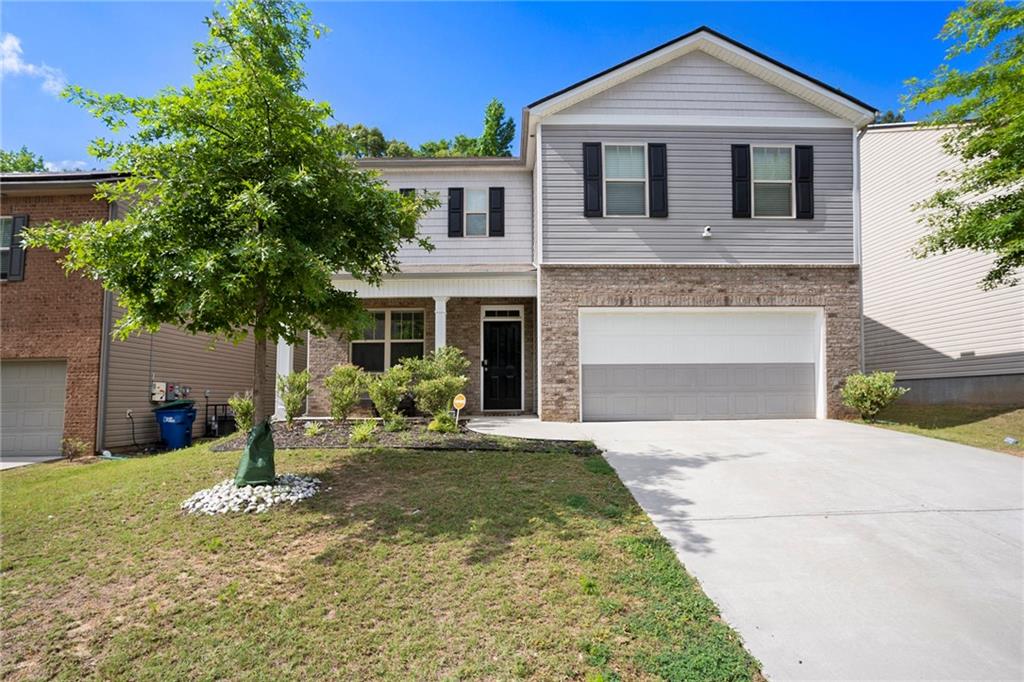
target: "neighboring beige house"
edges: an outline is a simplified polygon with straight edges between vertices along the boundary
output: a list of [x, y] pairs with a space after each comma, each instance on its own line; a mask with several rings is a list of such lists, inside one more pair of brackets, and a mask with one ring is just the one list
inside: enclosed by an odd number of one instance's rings
[[[193, 336], [168, 324], [155, 334], [135, 335], [124, 341], [113, 339], [110, 333], [120, 314], [111, 294], [95, 281], [64, 272], [55, 253], [39, 249], [23, 250], [18, 234], [24, 227], [56, 220], [74, 221], [103, 220], [116, 213], [117, 207], [94, 198], [96, 183], [116, 181], [119, 175], [108, 172], [72, 172], [64, 173], [7, 173], [0, 175], [0, 228], [2, 232], [0, 285], [0, 453], [4, 458], [59, 455], [63, 438], [82, 440], [97, 449], [128, 450], [158, 441], [150, 384], [154, 381], [189, 387], [198, 411], [193, 434], [204, 435], [204, 404], [225, 402], [229, 396], [252, 386], [253, 344], [249, 339], [236, 346], [221, 341], [212, 349], [210, 336]], [[268, 367], [273, 371], [273, 354], [268, 354]], [[274, 398], [268, 394], [268, 410]]]
[[903, 400], [927, 403], [956, 402], [987, 404], [1024, 404], [1024, 285], [985, 291], [978, 286], [993, 261], [987, 254], [964, 251], [918, 259], [910, 252], [928, 229], [912, 206], [930, 197], [940, 186], [939, 172], [956, 168], [959, 162], [944, 152], [939, 141], [945, 130], [917, 128], [912, 123], [870, 126], [861, 139], [862, 239], [865, 368], [869, 370], [897, 371], [899, 383], [912, 389]]

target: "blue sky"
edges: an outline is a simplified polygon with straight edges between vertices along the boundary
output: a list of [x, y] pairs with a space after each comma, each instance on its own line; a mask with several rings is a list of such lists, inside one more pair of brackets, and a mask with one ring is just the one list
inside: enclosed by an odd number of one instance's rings
[[[791, 66], [839, 88], [883, 110], [897, 107], [907, 77], [928, 75], [941, 61], [945, 47], [935, 37], [955, 3], [619, 3], [446, 4], [442, 3], [311, 3], [316, 19], [332, 30], [313, 46], [307, 62], [309, 95], [332, 103], [337, 121], [380, 126], [385, 134], [417, 145], [424, 140], [479, 132], [483, 108], [492, 96], [502, 99], [518, 123], [521, 106], [703, 24], [716, 29]], [[193, 70], [191, 45], [206, 36], [201, 20], [212, 8], [212, 3], [73, 3], [11, 2], [0, 3], [0, 32], [5, 33], [0, 144], [7, 150], [24, 144], [58, 166], [98, 165], [86, 155], [87, 142], [104, 131], [88, 114], [57, 98], [51, 91], [63, 80], [105, 92], [151, 94], [162, 87], [187, 83]]]

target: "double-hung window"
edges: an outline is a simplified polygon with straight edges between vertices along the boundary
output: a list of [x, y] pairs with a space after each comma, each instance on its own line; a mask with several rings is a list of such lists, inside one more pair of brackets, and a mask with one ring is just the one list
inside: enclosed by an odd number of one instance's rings
[[483, 189], [466, 189], [464, 236], [468, 237], [479, 236], [488, 236], [488, 201], [487, 190]]
[[752, 196], [753, 218], [794, 218], [794, 171], [793, 148], [789, 146], [753, 146], [751, 150], [752, 160]]
[[9, 216], [4, 216], [0, 218], [0, 279], [8, 280], [12, 255], [13, 231], [13, 217]]
[[647, 167], [645, 145], [604, 144], [604, 216], [645, 216], [647, 212]]
[[405, 357], [422, 357], [424, 353], [424, 315], [423, 311], [407, 310], [378, 310], [369, 312], [372, 319], [360, 338], [351, 340], [351, 362], [368, 372], [379, 373], [397, 364]]

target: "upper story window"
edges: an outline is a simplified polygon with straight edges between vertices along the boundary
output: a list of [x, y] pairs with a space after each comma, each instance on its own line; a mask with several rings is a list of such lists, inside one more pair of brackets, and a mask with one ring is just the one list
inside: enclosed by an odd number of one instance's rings
[[753, 218], [794, 218], [794, 171], [793, 148], [789, 146], [753, 146], [751, 150], [752, 160], [752, 196]]
[[13, 217], [9, 216], [0, 217], [0, 279], [8, 279], [10, 272], [11, 254], [13, 238]]
[[372, 321], [363, 332], [362, 339], [352, 339], [350, 356], [352, 364], [361, 367], [367, 372], [378, 373], [397, 364], [405, 357], [422, 357], [424, 353], [424, 312], [416, 310], [371, 310]]
[[473, 236], [488, 236], [488, 201], [487, 190], [481, 189], [466, 189], [466, 205], [464, 229], [464, 235], [468, 237]]
[[619, 145], [605, 144], [604, 149], [604, 172], [605, 216], [645, 216], [647, 211], [647, 169], [645, 145]]

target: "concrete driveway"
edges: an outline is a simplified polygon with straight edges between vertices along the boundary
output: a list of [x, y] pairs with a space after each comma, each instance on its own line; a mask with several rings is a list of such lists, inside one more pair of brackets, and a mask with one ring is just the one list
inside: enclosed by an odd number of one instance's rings
[[1007, 455], [882, 429], [834, 421], [765, 421], [551, 424], [530, 420], [474, 420], [472, 426], [482, 431], [514, 435], [593, 439], [687, 567], [698, 579], [772, 679], [1023, 679], [1024, 667], [1024, 460]]

